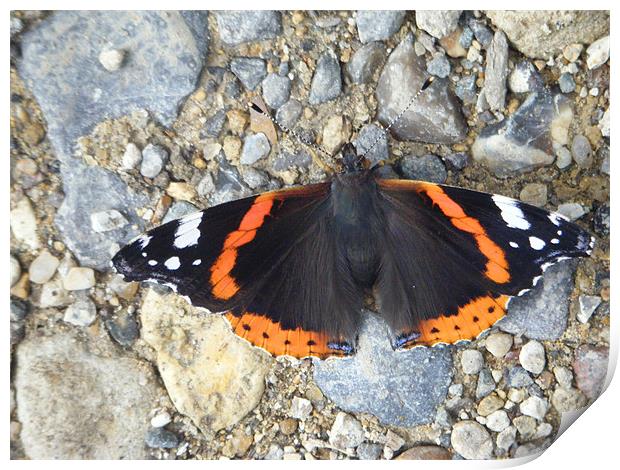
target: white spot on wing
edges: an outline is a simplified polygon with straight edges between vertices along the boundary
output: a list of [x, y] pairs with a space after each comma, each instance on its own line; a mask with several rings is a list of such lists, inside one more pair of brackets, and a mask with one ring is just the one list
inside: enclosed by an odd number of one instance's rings
[[198, 228], [202, 220], [203, 212], [197, 212], [181, 219], [180, 220], [175, 236], [174, 246], [178, 248], [185, 248], [197, 244], [201, 234]]
[[511, 241], [510, 240], [509, 245], [514, 248], [519, 248], [519, 247], [518, 243]]
[[549, 220], [556, 226], [560, 226], [561, 221], [569, 221], [569, 219], [563, 215], [555, 212], [553, 212], [548, 215]]
[[148, 263], [151, 266], [155, 266], [159, 263], [155, 260], [149, 260]]
[[518, 201], [499, 195], [493, 195], [492, 198], [497, 207], [500, 209], [503, 220], [507, 223], [508, 227], [526, 230], [530, 228], [530, 223], [527, 221], [523, 212], [518, 206]]
[[558, 240], [560, 239], [554, 238], [549, 241], [553, 244], [559, 244], [560, 241]]
[[143, 250], [149, 244], [152, 239], [152, 236], [145, 235], [141, 235], [136, 241], [140, 244], [140, 248]]
[[175, 256], [168, 259], [164, 262], [164, 265], [170, 270], [175, 270], [179, 268], [180, 266], [180, 262], [179, 257]]
[[545, 246], [546, 245], [544, 241], [539, 238], [532, 236], [530, 237], [529, 238], [530, 246], [535, 250], [542, 250]]
[[142, 252], [141, 254], [143, 257], [147, 257], [147, 253], [146, 252]]
[[195, 260], [194, 260], [192, 264], [195, 266], [197, 266], [201, 264], [201, 259], [197, 259]]
[[558, 236], [561, 236], [563, 232], [561, 231], [563, 230], [558, 230], [557, 233]]

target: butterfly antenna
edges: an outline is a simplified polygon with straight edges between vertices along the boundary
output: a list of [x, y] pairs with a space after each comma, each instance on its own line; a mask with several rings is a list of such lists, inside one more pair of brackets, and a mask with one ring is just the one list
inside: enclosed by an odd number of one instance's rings
[[391, 121], [387, 127], [383, 129], [383, 134], [379, 135], [371, 145], [359, 156], [362, 157], [369, 153], [379, 142], [384, 136], [387, 136], [388, 132], [393, 125], [397, 123], [408, 110], [425, 90], [432, 84], [434, 80], [434, 76], [429, 76], [425, 81], [421, 87], [412, 97], [404, 109]]
[[256, 104], [250, 101], [249, 106], [250, 108], [260, 114], [267, 117], [281, 129], [284, 133], [292, 135], [294, 137], [303, 144], [313, 149], [318, 151], [331, 158], [334, 156], [320, 146], [307, 140], [301, 135], [289, 128], [283, 124], [270, 114], [262, 109]]

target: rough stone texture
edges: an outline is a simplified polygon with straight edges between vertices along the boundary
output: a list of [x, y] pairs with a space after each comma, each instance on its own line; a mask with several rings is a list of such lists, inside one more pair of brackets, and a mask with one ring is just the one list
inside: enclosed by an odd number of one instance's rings
[[577, 314], [577, 319], [582, 323], [587, 323], [592, 315], [596, 310], [601, 303], [602, 299], [598, 296], [580, 295], [578, 301], [579, 299], [579, 311]]
[[396, 457], [395, 460], [451, 460], [451, 455], [449, 451], [443, 447], [431, 445], [423, 445], [421, 446], [417, 446], [406, 450]]
[[[420, 95], [418, 99], [392, 128], [393, 133], [398, 139], [449, 144], [459, 142], [465, 138], [466, 128], [459, 103], [448, 86], [448, 81], [444, 79], [437, 79]], [[426, 70], [424, 59], [415, 54], [412, 35], [408, 35], [390, 55], [379, 79], [376, 92], [378, 103], [378, 119], [386, 126], [403, 111], [412, 98], [418, 91], [426, 78]]]
[[609, 33], [609, 13], [605, 11], [540, 11], [486, 11], [486, 14], [499, 29], [505, 32], [514, 47], [530, 58], [537, 58], [548, 59], [561, 53], [568, 44], [581, 43], [589, 44], [603, 36]]
[[586, 52], [587, 57], [586, 61], [588, 69], [595, 69], [606, 63], [609, 58], [610, 52], [610, 36], [605, 36], [592, 43], [587, 49]]
[[518, 63], [510, 73], [508, 81], [508, 85], [511, 91], [515, 93], [527, 93], [535, 91], [541, 91], [544, 86], [544, 82], [534, 66], [530, 61], [525, 60]]
[[[45, 116], [48, 126], [48, 135], [58, 154], [59, 159], [64, 162], [70, 156], [75, 139], [90, 132], [94, 126], [103, 120], [129, 114], [134, 110], [147, 109], [165, 125], [170, 125], [176, 116], [178, 107], [185, 97], [194, 90], [208, 46], [207, 12], [99, 11], [62, 11], [53, 13], [39, 25], [22, 36], [23, 61], [19, 63], [19, 73], [31, 88]], [[99, 52], [110, 45], [127, 52], [123, 67], [112, 73], [103, 68], [98, 59]]]
[[[389, 158], [389, 151], [388, 138], [383, 129], [374, 124], [366, 124], [359, 132], [357, 137], [353, 143], [357, 150], [358, 154], [363, 154], [373, 165], [381, 161]], [[375, 144], [371, 150], [370, 147]]]
[[[100, 340], [83, 340], [68, 334], [59, 334], [49, 337], [39, 337], [28, 339], [21, 343], [17, 351], [17, 366], [15, 380], [18, 418], [22, 425], [21, 438], [27, 456], [33, 459], [146, 459], [147, 454], [144, 448], [144, 437], [149, 427], [149, 413], [153, 405], [162, 394], [152, 370], [135, 360], [117, 355], [114, 349], [100, 344]], [[105, 348], [105, 353], [95, 352]]]
[[216, 13], [219, 34], [222, 41], [229, 45], [237, 45], [245, 42], [249, 42], [273, 38], [282, 33], [281, 16], [280, 12], [263, 10], [257, 11], [246, 10], [244, 11], [220, 11]]
[[29, 267], [29, 280], [34, 283], [43, 284], [51, 279], [55, 273], [60, 263], [60, 261], [47, 250], [44, 250], [34, 259]]
[[210, 433], [235, 424], [257, 405], [263, 393], [265, 376], [271, 362], [270, 356], [233, 334], [225, 318], [196, 311], [178, 296], [160, 295], [150, 289], [145, 295], [141, 311], [142, 336], [156, 351], [158, 368], [171, 399], [177, 410], [190, 417], [203, 432]]
[[370, 42], [356, 51], [347, 65], [346, 69], [352, 81], [359, 84], [368, 83], [374, 75], [375, 71], [381, 67], [385, 61], [386, 55], [386, 46], [380, 42]]
[[290, 99], [291, 81], [288, 77], [282, 77], [277, 74], [273, 73], [270, 74], [263, 80], [262, 85], [263, 98], [268, 106], [273, 109], [277, 109], [285, 104]]
[[40, 242], [37, 225], [37, 221], [30, 201], [27, 197], [23, 197], [16, 204], [10, 213], [10, 217], [11, 229], [13, 236], [31, 250], [36, 250], [40, 247]]
[[448, 35], [455, 30], [458, 25], [458, 21], [462, 11], [460, 10], [416, 10], [415, 15], [416, 23], [418, 27], [424, 30], [436, 38], [440, 39]]
[[500, 110], [504, 108], [506, 92], [506, 81], [508, 74], [508, 43], [505, 34], [499, 30], [495, 34], [490, 46], [487, 51], [485, 73], [485, 80], [483, 89], [484, 97], [491, 110]]
[[485, 341], [485, 346], [488, 351], [495, 357], [500, 358], [506, 355], [511, 348], [513, 343], [513, 339], [511, 335], [499, 332], [490, 334]]
[[329, 435], [329, 441], [331, 445], [339, 449], [355, 448], [363, 442], [364, 438], [364, 432], [361, 423], [352, 416], [346, 413], [339, 412], [331, 428]]
[[388, 338], [385, 324], [377, 315], [366, 313], [359, 338], [358, 349], [355, 356], [350, 358], [317, 362], [315, 369], [314, 379], [325, 395], [333, 401], [343, 410], [355, 412], [368, 412], [376, 416], [384, 423], [402, 426], [411, 426], [432, 422], [435, 416], [437, 406], [445, 399], [452, 375], [452, 362], [450, 350], [444, 347], [426, 348], [417, 348], [406, 351], [392, 351]]
[[248, 90], [254, 90], [261, 82], [267, 74], [267, 70], [265, 61], [259, 58], [253, 57], [238, 57], [231, 60], [230, 66], [231, 70]]
[[553, 163], [555, 158], [554, 145], [565, 145], [567, 140], [567, 133], [573, 114], [570, 103], [567, 98], [562, 95], [554, 95], [548, 92], [531, 93], [516, 112], [502, 122], [485, 127], [477, 138], [472, 147], [472, 156], [479, 161], [484, 161], [495, 174], [500, 177], [506, 177], [515, 172], [525, 172]]
[[321, 56], [318, 61], [311, 85], [309, 100], [310, 104], [320, 104], [335, 99], [340, 95], [342, 88], [342, 81], [340, 63], [333, 53], [330, 51]]
[[447, 172], [445, 166], [439, 157], [430, 154], [419, 157], [410, 155], [403, 158], [401, 164], [402, 171], [405, 177], [410, 179], [426, 181], [443, 184], [447, 178]]
[[388, 39], [399, 30], [407, 12], [394, 10], [362, 10], [357, 12], [357, 16], [356, 20], [360, 41], [365, 44], [372, 41], [376, 41]]
[[519, 361], [525, 370], [534, 374], [540, 374], [544, 369], [546, 362], [544, 346], [539, 341], [531, 340], [522, 346], [519, 355]]
[[[123, 245], [143, 231], [145, 221], [136, 214], [135, 209], [148, 205], [148, 198], [131, 191], [119, 177], [108, 171], [98, 167], [87, 166], [76, 161], [73, 165], [66, 165], [67, 170], [64, 174], [64, 186], [65, 198], [62, 205], [57, 213], [55, 222], [62, 233], [68, 247], [79, 261], [80, 265], [103, 270], [108, 268], [111, 255], [116, 248], [116, 244]], [[103, 233], [97, 233], [91, 228], [90, 213], [114, 209], [124, 214], [129, 223], [121, 228]]]
[[270, 150], [270, 144], [264, 133], [258, 133], [247, 137], [244, 142], [242, 152], [240, 158], [240, 162], [243, 164], [250, 165], [269, 154]]
[[493, 442], [491, 436], [483, 426], [474, 421], [465, 420], [459, 422], [454, 425], [451, 435], [451, 444], [458, 453], [466, 459], [474, 459], [479, 460], [492, 458]]
[[573, 365], [577, 387], [591, 400], [596, 399], [602, 390], [607, 373], [609, 360], [609, 348], [600, 346], [583, 345], [576, 349]]
[[575, 268], [575, 261], [562, 261], [548, 268], [536, 288], [523, 296], [514, 298], [510, 302], [508, 309], [508, 315], [498, 322], [500, 329], [512, 334], [524, 335], [531, 339], [544, 340], [555, 340], [561, 337], [566, 328], [569, 309], [569, 299], [573, 286], [573, 275]]

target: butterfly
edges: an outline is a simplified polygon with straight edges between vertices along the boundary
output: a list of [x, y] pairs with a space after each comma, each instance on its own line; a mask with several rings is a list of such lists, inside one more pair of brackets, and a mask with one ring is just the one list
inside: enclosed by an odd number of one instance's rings
[[[564, 217], [507, 197], [421, 181], [381, 178], [381, 163], [372, 167], [350, 142], [341, 150], [341, 166], [330, 181], [268, 192], [215, 206], [160, 226], [138, 237], [112, 257], [113, 267], [128, 281], [150, 281], [170, 286], [194, 305], [225, 314], [235, 334], [276, 356], [311, 357], [348, 356], [355, 353], [364, 295], [374, 291], [381, 314], [389, 327], [392, 347], [396, 350], [474, 339], [505, 315], [510, 298], [524, 293], [537, 283], [546, 268], [559, 260], [590, 255], [595, 240], [584, 230]], [[432, 83], [429, 78], [407, 107]], [[259, 106], [253, 105], [254, 111], [266, 114]]]

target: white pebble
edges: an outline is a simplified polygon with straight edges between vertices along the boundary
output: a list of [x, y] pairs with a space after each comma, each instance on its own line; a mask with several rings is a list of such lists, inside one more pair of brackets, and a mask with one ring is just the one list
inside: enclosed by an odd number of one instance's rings
[[170, 414], [166, 411], [162, 411], [153, 417], [150, 422], [152, 427], [156, 428], [160, 428], [165, 426], [171, 422], [171, 418]]
[[486, 349], [495, 357], [500, 358], [506, 355], [511, 348], [513, 343], [513, 339], [511, 335], [504, 333], [493, 333], [486, 338], [485, 345]]
[[479, 351], [475, 350], [464, 350], [461, 357], [461, 364], [464, 374], [477, 374], [482, 368], [484, 364], [484, 360], [482, 355]]
[[510, 424], [510, 420], [507, 413], [503, 410], [498, 410], [487, 416], [487, 420], [486, 425], [490, 430], [496, 432], [500, 432], [507, 428]]
[[54, 275], [60, 263], [61, 262], [47, 250], [44, 250], [34, 259], [29, 268], [29, 277], [30, 281], [39, 284], [43, 284], [49, 281]]
[[532, 396], [523, 401], [520, 405], [520, 410], [522, 414], [528, 416], [541, 420], [543, 419], [546, 413], [548, 408], [548, 404], [546, 400], [535, 396]]
[[142, 153], [136, 144], [130, 142], [127, 145], [124, 153], [122, 157], [122, 169], [131, 169], [136, 168], [142, 159]]
[[10, 220], [11, 230], [14, 236], [17, 240], [25, 245], [31, 250], [37, 250], [40, 245], [39, 237], [37, 231], [37, 221], [29, 199], [25, 197], [18, 202], [10, 213]]
[[587, 60], [586, 58], [587, 67], [591, 70], [597, 68], [606, 63], [609, 58], [610, 50], [610, 40], [609, 36], [605, 36], [592, 43], [586, 50]]
[[110, 71], [114, 71], [119, 70], [123, 62], [125, 55], [124, 50], [114, 49], [108, 49], [102, 51], [99, 55], [98, 59], [101, 64], [106, 70]]
[[82, 290], [92, 288], [95, 284], [95, 277], [93, 269], [85, 267], [71, 267], [63, 280], [64, 288], [69, 291], [78, 290]]
[[124, 227], [128, 222], [124, 215], [118, 211], [113, 209], [98, 212], [90, 214], [90, 220], [93, 231], [99, 233], [106, 232]]
[[312, 404], [309, 400], [295, 396], [292, 401], [290, 412], [290, 416], [299, 420], [304, 421], [311, 413], [313, 408]]
[[15, 257], [11, 256], [10, 259], [10, 279], [11, 287], [20, 279], [21, 275], [21, 267], [19, 262]]
[[546, 363], [544, 346], [539, 341], [531, 340], [522, 347], [519, 356], [519, 360], [524, 369], [535, 374], [540, 374], [544, 369]]
[[95, 321], [97, 314], [96, 305], [89, 299], [80, 299], [68, 307], [65, 311], [63, 320], [68, 323], [78, 326], [82, 326], [84, 327], [89, 326]]

